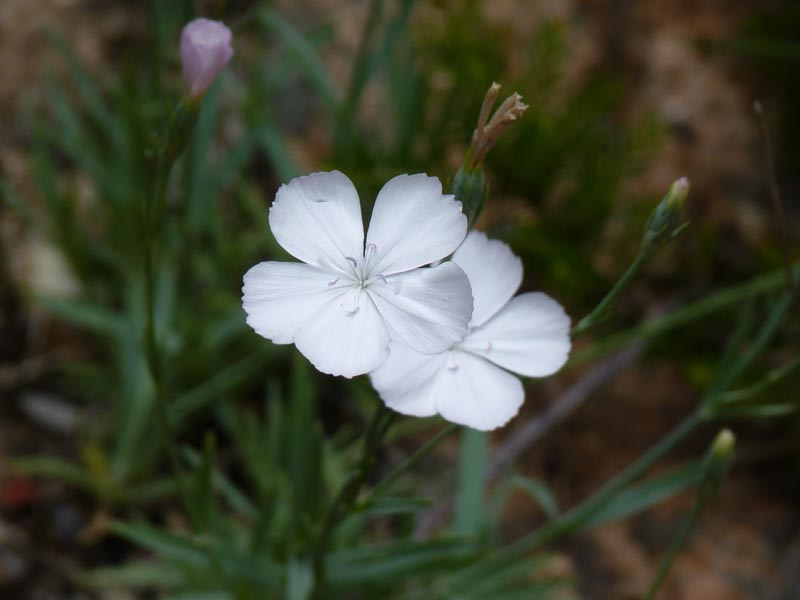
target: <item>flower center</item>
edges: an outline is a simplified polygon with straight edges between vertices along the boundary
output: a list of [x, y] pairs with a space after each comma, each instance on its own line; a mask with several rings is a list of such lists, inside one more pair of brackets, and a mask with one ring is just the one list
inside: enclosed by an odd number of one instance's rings
[[366, 244], [363, 257], [357, 258], [349, 256], [344, 257], [351, 267], [353, 283], [360, 288], [367, 288], [375, 280], [379, 280], [386, 284], [387, 280], [385, 276], [379, 273], [375, 274], [372, 273], [372, 268], [379, 249], [376, 244], [370, 242]]
[[[359, 312], [362, 295], [370, 286], [375, 285], [379, 282], [385, 285], [390, 283], [382, 273], [372, 273], [378, 251], [377, 245], [371, 242], [365, 245], [364, 255], [359, 258], [348, 256], [344, 257], [350, 267], [351, 272], [342, 275], [345, 279], [344, 284], [353, 288], [352, 296], [345, 301], [345, 314], [349, 317], [353, 317]], [[338, 277], [328, 282], [328, 286], [332, 287], [338, 284], [342, 278]], [[401, 282], [399, 278], [395, 284], [394, 294], [399, 294]]]

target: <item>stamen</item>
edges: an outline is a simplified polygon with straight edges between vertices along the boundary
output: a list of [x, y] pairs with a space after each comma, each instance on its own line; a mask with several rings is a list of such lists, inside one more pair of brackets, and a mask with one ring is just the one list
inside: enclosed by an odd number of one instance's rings
[[377, 253], [378, 249], [377, 245], [371, 242], [366, 244], [365, 249], [365, 253], [367, 256], [372, 252], [373, 252]]
[[402, 287], [402, 278], [398, 278], [394, 288], [393, 291], [394, 295], [399, 295], [400, 292]]
[[491, 352], [493, 347], [492, 345], [492, 341], [488, 341], [487, 344], [485, 352], [487, 354]]
[[360, 306], [356, 306], [353, 310], [349, 310], [345, 311], [345, 313], [348, 317], [352, 317], [359, 312]]
[[379, 274], [376, 275], [377, 278], [381, 280], [384, 284], [388, 284], [388, 282], [385, 276], [384, 275], [379, 273]]
[[327, 283], [328, 286], [332, 286], [336, 284], [340, 279], [341, 278], [336, 278], [336, 279]]
[[459, 365], [455, 364], [447, 367], [448, 371], [449, 371], [453, 373], [457, 372], [459, 369]]
[[345, 259], [349, 262], [350, 262], [354, 269], [356, 269], [358, 265], [358, 263], [356, 259], [352, 257], [346, 256]]
[[324, 198], [312, 198], [312, 201], [316, 203], [324, 203], [329, 201], [328, 199]]

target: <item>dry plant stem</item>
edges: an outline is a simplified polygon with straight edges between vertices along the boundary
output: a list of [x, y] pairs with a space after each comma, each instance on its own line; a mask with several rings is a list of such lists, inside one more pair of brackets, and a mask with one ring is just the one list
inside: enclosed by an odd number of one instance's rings
[[787, 287], [791, 292], [794, 299], [798, 299], [798, 290], [792, 272], [786, 223], [780, 191], [777, 180], [773, 152], [761, 102], [756, 100], [752, 106], [756, 115], [764, 148], [764, 161], [765, 173], [769, 186], [773, 213], [780, 235], [784, 269]]
[[[524, 451], [536, 443], [557, 425], [563, 421], [579, 407], [595, 391], [637, 360], [644, 350], [644, 342], [636, 342], [598, 364], [554, 402], [544, 414], [526, 424], [503, 443], [489, 460], [485, 471], [484, 480], [487, 485], [493, 481]], [[447, 520], [453, 509], [453, 500], [446, 500], [434, 507], [422, 521], [415, 532], [416, 537], [427, 538]]]
[[390, 428], [396, 414], [380, 402], [368, 426], [357, 465], [347, 478], [328, 508], [312, 551], [312, 566], [314, 577], [314, 587], [310, 598], [320, 600], [324, 597], [326, 579], [326, 568], [325, 559], [333, 531], [351, 511], [356, 503], [359, 493], [373, 466], [376, 452], [380, 443]]

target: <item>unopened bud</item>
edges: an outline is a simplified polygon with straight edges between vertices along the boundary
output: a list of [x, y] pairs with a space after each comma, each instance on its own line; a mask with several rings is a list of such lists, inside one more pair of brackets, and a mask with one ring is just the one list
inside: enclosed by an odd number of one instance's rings
[[462, 205], [463, 213], [467, 216], [470, 227], [475, 223], [483, 207], [489, 191], [488, 184], [483, 169], [471, 170], [462, 165], [456, 173], [450, 185], [450, 191]]
[[180, 44], [180, 50], [184, 80], [192, 99], [196, 99], [202, 96], [231, 58], [233, 54], [232, 41], [232, 33], [222, 22], [201, 18], [197, 18], [187, 24], [182, 30]]
[[715, 460], [725, 461], [729, 459], [733, 452], [735, 444], [735, 435], [728, 429], [723, 429], [718, 433], [713, 442], [711, 448], [711, 453]]
[[676, 237], [685, 229], [688, 224], [683, 218], [685, 202], [689, 192], [689, 180], [685, 177], [681, 177], [672, 184], [671, 188], [651, 214], [646, 224], [642, 244], [643, 251], [650, 252], [666, 242]]

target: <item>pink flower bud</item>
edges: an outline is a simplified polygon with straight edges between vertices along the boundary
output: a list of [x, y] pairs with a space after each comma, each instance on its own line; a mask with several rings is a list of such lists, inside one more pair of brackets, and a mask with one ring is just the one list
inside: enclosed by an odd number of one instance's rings
[[180, 48], [183, 76], [191, 98], [201, 97], [233, 55], [231, 31], [222, 22], [201, 18], [197, 18], [187, 24], [183, 29], [181, 35]]

